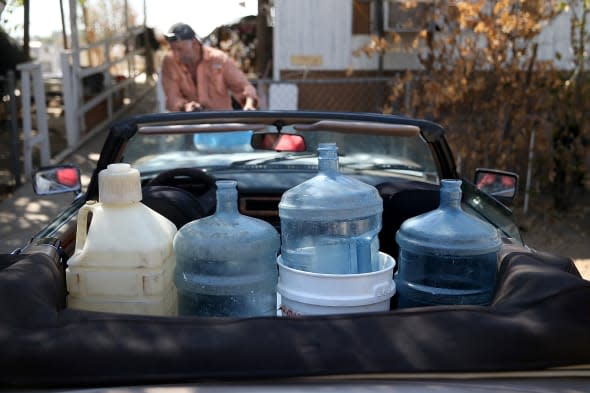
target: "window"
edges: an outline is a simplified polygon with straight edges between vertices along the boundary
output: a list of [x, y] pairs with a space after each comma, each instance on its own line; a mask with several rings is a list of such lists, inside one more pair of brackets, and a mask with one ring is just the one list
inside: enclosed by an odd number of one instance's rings
[[367, 35], [371, 33], [371, 0], [353, 0], [353, 13], [352, 34], [367, 34]]
[[433, 3], [428, 1], [384, 0], [384, 30], [399, 33], [416, 33], [428, 28], [429, 21], [432, 21]]

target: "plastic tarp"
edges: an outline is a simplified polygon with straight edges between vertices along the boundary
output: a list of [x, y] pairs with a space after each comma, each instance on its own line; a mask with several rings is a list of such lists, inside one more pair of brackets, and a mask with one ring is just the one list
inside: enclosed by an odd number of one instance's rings
[[261, 379], [282, 377], [384, 373], [469, 372], [535, 370], [567, 366], [590, 364], [590, 283], [581, 278], [570, 259], [539, 253], [511, 252], [502, 260], [494, 302], [490, 307], [468, 306], [443, 306], [397, 310], [384, 313], [288, 318], [274, 317], [243, 319], [188, 317], [149, 317], [75, 311], [63, 308], [65, 292], [59, 268], [54, 261], [44, 255], [3, 256], [0, 273], [0, 383], [16, 385], [75, 385], [164, 383], [209, 380]]

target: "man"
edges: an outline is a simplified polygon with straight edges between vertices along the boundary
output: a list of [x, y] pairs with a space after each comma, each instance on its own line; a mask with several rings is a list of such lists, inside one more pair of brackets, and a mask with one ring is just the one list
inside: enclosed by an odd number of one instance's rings
[[183, 23], [178, 23], [172, 26], [166, 37], [172, 50], [164, 57], [161, 70], [162, 84], [166, 99], [166, 109], [170, 111], [221, 110], [233, 110], [231, 96], [246, 110], [256, 109], [258, 98], [255, 89], [231, 59], [223, 52], [214, 48], [204, 46], [191, 27]]

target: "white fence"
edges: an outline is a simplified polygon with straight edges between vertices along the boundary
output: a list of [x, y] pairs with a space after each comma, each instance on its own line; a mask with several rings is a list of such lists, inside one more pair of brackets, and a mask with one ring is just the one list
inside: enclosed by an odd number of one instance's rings
[[[144, 27], [140, 26], [130, 29], [125, 33], [80, 48], [76, 51], [65, 51], [61, 53], [62, 81], [61, 91], [67, 146], [66, 151], [56, 152], [61, 157], [80, 146], [85, 141], [104, 128], [152, 88], [149, 84], [143, 84], [144, 88], [140, 89], [136, 82], [142, 78], [148, 79], [145, 72], [145, 48], [135, 48], [136, 38], [144, 32]], [[41, 64], [35, 61], [17, 65], [21, 74], [20, 86], [22, 111], [24, 176], [29, 179], [33, 170], [33, 152], [36, 147], [40, 151], [40, 165], [49, 165], [51, 157], [45, 87]], [[98, 82], [89, 90], [87, 81], [93, 79]], [[15, 171], [14, 176], [21, 177]], [[33, 127], [34, 118], [37, 126]]]
[[[73, 147], [80, 143], [84, 136], [91, 135], [111, 122], [130, 102], [121, 102], [124, 95], [132, 101], [136, 95], [136, 78], [145, 73], [144, 67], [139, 68], [136, 56], [146, 55], [143, 48], [135, 48], [135, 38], [144, 31], [142, 27], [134, 27], [124, 34], [111, 37], [84, 47], [80, 47], [78, 51], [67, 51], [61, 54], [61, 61], [63, 80], [63, 93], [66, 121], [66, 133], [68, 146]], [[102, 88], [91, 95], [84, 91], [84, 79], [101, 76]], [[98, 112], [97, 108], [104, 110], [104, 118], [97, 123], [87, 125], [88, 115]], [[98, 64], [84, 67], [80, 64], [85, 57], [91, 64], [93, 59], [99, 59]], [[118, 73], [123, 70], [122, 79], [114, 80], [113, 72]], [[123, 56], [114, 54], [116, 48], [124, 48]]]
[[[24, 174], [28, 179], [32, 173], [32, 160], [33, 148], [38, 146], [40, 150], [41, 165], [48, 165], [50, 161], [50, 151], [47, 116], [44, 86], [43, 81], [40, 63], [24, 63], [20, 64], [16, 67], [21, 73], [21, 89], [23, 132], [23, 146]], [[32, 125], [32, 106], [31, 87], [33, 90], [36, 116], [37, 132], [34, 136]]]

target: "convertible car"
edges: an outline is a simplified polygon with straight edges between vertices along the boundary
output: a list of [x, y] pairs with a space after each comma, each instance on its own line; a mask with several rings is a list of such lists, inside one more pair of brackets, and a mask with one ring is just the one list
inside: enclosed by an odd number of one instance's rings
[[389, 311], [351, 314], [280, 316], [241, 318], [190, 316], [145, 316], [70, 309], [64, 272], [75, 249], [78, 211], [89, 201], [99, 199], [99, 172], [112, 163], [128, 163], [140, 171], [143, 203], [167, 218], [178, 227], [215, 213], [215, 182], [220, 179], [237, 181], [239, 213], [266, 221], [280, 231], [279, 203], [284, 192], [318, 174], [317, 149], [320, 143], [337, 143], [340, 172], [375, 187], [383, 201], [382, 228], [379, 234], [380, 251], [398, 259], [396, 233], [404, 221], [439, 207], [439, 187], [443, 179], [460, 179], [443, 127], [429, 121], [379, 114], [282, 111], [151, 113], [113, 123], [86, 191], [81, 192], [79, 170], [69, 164], [39, 169], [33, 180], [39, 194], [75, 192], [73, 203], [27, 244], [0, 260], [0, 383], [5, 386], [30, 389], [71, 389], [124, 386], [131, 391], [146, 391], [155, 385], [166, 391], [207, 391], [216, 389], [269, 391], [389, 389], [393, 391], [556, 391], [581, 392], [590, 390], [590, 283], [582, 278], [570, 259], [529, 249], [520, 233], [508, 206], [518, 186], [516, 175], [506, 171], [479, 169], [472, 179], [462, 178], [462, 210], [494, 226], [502, 238], [494, 297], [489, 306], [443, 305], [399, 309], [393, 297]]

